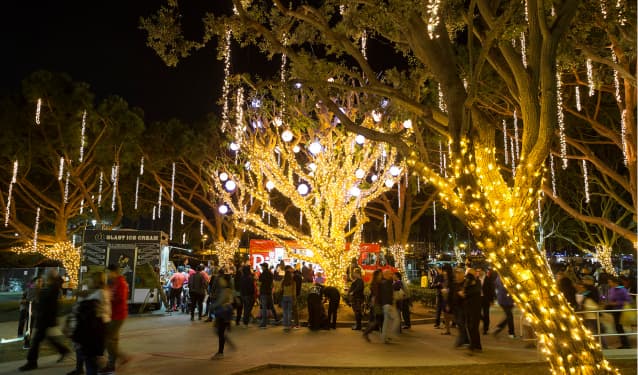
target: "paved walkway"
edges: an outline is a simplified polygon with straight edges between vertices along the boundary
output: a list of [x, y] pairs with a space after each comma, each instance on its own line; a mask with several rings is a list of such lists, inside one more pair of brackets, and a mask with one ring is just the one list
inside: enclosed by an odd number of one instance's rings
[[[252, 325], [247, 328], [233, 327], [230, 336], [238, 349], [232, 350], [227, 346], [224, 360], [210, 360], [217, 349], [217, 338], [211, 324], [200, 321], [191, 322], [187, 315], [177, 314], [170, 316], [131, 317], [125, 324], [121, 338], [122, 348], [132, 355], [132, 360], [123, 368], [118, 371], [118, 375], [197, 373], [231, 374], [269, 364], [341, 367], [405, 367], [445, 365], [536, 362], [540, 360], [536, 349], [525, 348], [526, 343], [517, 339], [509, 339], [505, 334], [499, 339], [489, 336], [482, 336], [484, 352], [473, 356], [467, 355], [466, 350], [453, 349], [454, 336], [444, 336], [430, 324], [415, 324], [399, 336], [395, 343], [383, 344], [376, 333], [370, 335], [372, 342], [368, 343], [362, 338], [360, 332], [351, 330], [348, 322], [343, 322], [337, 330], [312, 332], [305, 327], [285, 334], [281, 327], [270, 327], [264, 330]], [[74, 360], [67, 360], [61, 364], [54, 363], [58, 356], [47, 356], [39, 360], [40, 369], [32, 373], [37, 374], [64, 375], [74, 367]], [[17, 374], [16, 370], [24, 361], [0, 363], [0, 374]], [[16, 322], [0, 323], [0, 337], [7, 337], [15, 328]]]

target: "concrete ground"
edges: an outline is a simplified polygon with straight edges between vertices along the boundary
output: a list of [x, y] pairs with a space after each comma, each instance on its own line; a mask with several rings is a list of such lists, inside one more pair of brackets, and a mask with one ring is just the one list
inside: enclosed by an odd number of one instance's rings
[[[405, 367], [537, 362], [542, 360], [535, 348], [527, 348], [528, 342], [518, 339], [510, 339], [503, 333], [498, 339], [490, 335], [482, 336], [483, 353], [468, 356], [467, 350], [453, 348], [455, 335], [447, 336], [441, 335], [442, 330], [434, 329], [430, 320], [416, 321], [410, 330], [406, 330], [391, 344], [383, 344], [376, 333], [370, 335], [372, 343], [366, 342], [359, 331], [351, 331], [349, 322], [342, 322], [337, 330], [312, 332], [305, 327], [285, 334], [281, 326], [270, 326], [266, 329], [259, 329], [255, 324], [246, 328], [233, 326], [229, 336], [237, 348], [233, 350], [227, 345], [224, 359], [211, 361], [210, 357], [217, 351], [217, 339], [212, 324], [201, 321], [191, 322], [188, 315], [178, 313], [173, 315], [154, 314], [140, 317], [130, 317], [124, 325], [121, 337], [121, 348], [131, 355], [131, 361], [117, 371], [118, 375], [215, 373], [220, 374], [233, 374], [269, 364], [340, 367]], [[55, 363], [57, 355], [40, 358], [39, 369], [31, 372], [35, 374], [61, 375], [73, 370], [74, 360], [69, 358], [60, 364]], [[0, 375], [18, 373], [17, 369], [24, 361], [0, 363]], [[14, 333], [16, 322], [0, 323], [0, 337], [8, 337]], [[494, 308], [493, 326], [500, 320], [498, 308]]]

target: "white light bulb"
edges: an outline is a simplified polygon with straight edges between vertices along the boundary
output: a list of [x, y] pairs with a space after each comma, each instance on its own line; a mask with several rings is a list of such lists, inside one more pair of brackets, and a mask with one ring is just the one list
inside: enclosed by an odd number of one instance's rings
[[401, 169], [399, 167], [392, 165], [394, 166], [391, 166], [389, 171], [391, 175], [395, 177], [399, 175], [401, 173]]
[[353, 186], [350, 190], [350, 195], [354, 196], [352, 197], [357, 197], [359, 196], [361, 192], [359, 188], [355, 186]]
[[244, 168], [247, 170], [250, 170], [251, 165], [250, 161], [248, 161], [244, 164]]
[[223, 182], [229, 179], [227, 178], [229, 177], [227, 173], [225, 172], [221, 172], [219, 175], [219, 180]]
[[365, 142], [365, 138], [364, 136], [359, 134], [355, 138], [355, 142], [360, 145], [361, 145]]
[[227, 205], [223, 204], [224, 205], [219, 206], [218, 210], [220, 214], [224, 215], [228, 213], [229, 209]]
[[294, 86], [296, 89], [300, 89], [302, 88], [302, 84], [300, 82], [296, 82], [294, 85]]
[[308, 194], [309, 190], [309, 186], [304, 183], [303, 183], [299, 185], [297, 189], [300, 195], [304, 196], [304, 195]]
[[406, 129], [411, 129], [412, 127], [412, 123], [411, 119], [408, 119], [403, 122], [403, 127]]
[[371, 181], [374, 182], [378, 180], [378, 176], [375, 174], [374, 173], [371, 177]]
[[298, 153], [300, 151], [300, 147], [297, 145], [296, 144], [293, 148], [293, 152], [296, 153]]
[[278, 127], [282, 125], [283, 123], [283, 122], [282, 118], [278, 117], [275, 117], [274, 122], [274, 124]]
[[321, 152], [322, 148], [321, 144], [319, 142], [315, 141], [310, 144], [308, 148], [309, 152], [315, 155], [319, 154]]
[[371, 114], [374, 121], [375, 122], [379, 123], [382, 119], [382, 113], [378, 111], [374, 110], [373, 110]]
[[281, 135], [283, 141], [286, 142], [290, 142], [293, 138], [293, 133], [289, 130], [285, 130]]
[[270, 191], [275, 187], [275, 184], [271, 181], [267, 181], [266, 186], [267, 190]]
[[232, 180], [228, 180], [227, 182], [226, 180], [225, 186], [224, 184], [226, 190], [229, 192], [233, 192], [236, 188], [237, 187], [235, 182]]
[[230, 149], [233, 151], [238, 151], [240, 148], [239, 144], [235, 143], [237, 142], [233, 142], [231, 143], [230, 144]]
[[308, 165], [308, 169], [312, 171], [313, 172], [315, 172], [317, 168], [316, 164], [314, 163], [309, 163]]
[[394, 184], [394, 180], [389, 178], [385, 180], [385, 183], [386, 187], [391, 188]]
[[361, 179], [365, 176], [365, 171], [362, 169], [360, 168], [356, 170], [355, 173], [356, 178]]

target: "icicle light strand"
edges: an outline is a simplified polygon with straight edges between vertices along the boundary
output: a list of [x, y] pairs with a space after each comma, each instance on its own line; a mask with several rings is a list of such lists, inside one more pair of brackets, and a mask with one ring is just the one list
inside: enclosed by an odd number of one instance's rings
[[432, 202], [433, 212], [433, 229], [436, 230], [437, 228], [436, 210], [436, 201], [434, 201]]
[[364, 30], [362, 31], [361, 40], [361, 52], [365, 60], [366, 59], [367, 61], [367, 34], [366, 30]]
[[557, 68], [556, 76], [557, 84], [557, 116], [559, 128], [560, 146], [560, 154], [562, 161], [562, 168], [566, 169], [568, 164], [568, 160], [566, 156], [567, 152], [567, 148], [565, 132], [564, 114], [563, 109], [562, 88], [562, 84], [560, 72]]
[[82, 118], [81, 132], [80, 143], [80, 147], [79, 162], [82, 163], [84, 158], [85, 137], [86, 125], [86, 118], [87, 114], [86, 110], [84, 110]]
[[517, 111], [515, 108], [513, 116], [514, 133], [514, 137], [515, 151], [516, 160], [520, 159], [519, 141], [518, 132], [518, 122]]
[[161, 184], [159, 187], [159, 191], [157, 205], [157, 217], [160, 218], [161, 218], [161, 214], [162, 198], [163, 187]]
[[142, 155], [140, 163], [140, 170], [139, 174], [141, 177], [144, 173], [144, 158]]
[[13, 186], [17, 181], [18, 163], [19, 165], [17, 158], [14, 162], [13, 167], [12, 178], [10, 182], [8, 192], [7, 203], [5, 213], [5, 221], [4, 223], [5, 227], [8, 227], [9, 220], [10, 216], [10, 212], [12, 199], [12, 194]]
[[590, 202], [589, 184], [588, 177], [588, 173], [587, 164], [586, 160], [582, 160], [583, 174], [584, 184], [585, 198], [585, 202], [588, 203]]
[[170, 225], [169, 230], [169, 239], [172, 240], [173, 238], [174, 210], [175, 207], [174, 202], [174, 193], [175, 179], [176, 165], [173, 161], [172, 166], [171, 187], [170, 197], [171, 201]]
[[204, 220], [202, 220], [204, 219], [200, 220], [200, 235], [203, 235], [204, 233]]
[[575, 86], [575, 95], [576, 107], [579, 112], [582, 110], [580, 94], [579, 86]]
[[[620, 81], [618, 71], [614, 69], [613, 75], [614, 79], [615, 95], [617, 103], [621, 104], [623, 102], [620, 90]], [[611, 54], [612, 52], [612, 58], [613, 62], [617, 64], [619, 62], [615, 53], [612, 48]]]
[[515, 178], [516, 174], [516, 165], [515, 150], [514, 139], [512, 138], [510, 138], [511, 148], [511, 162], [512, 174]]
[[99, 176], [98, 193], [98, 207], [101, 206], [102, 199], [103, 181], [103, 171], [101, 171]]
[[438, 87], [438, 104], [439, 108], [442, 112], [447, 113], [447, 108], [443, 92], [441, 88], [441, 84], [439, 82]]
[[61, 181], [64, 175], [64, 157], [61, 157], [60, 159], [59, 166], [58, 177], [58, 181]]
[[134, 205], [134, 209], [136, 210], [138, 209], [139, 191], [139, 187], [140, 179], [139, 175], [136, 179], [135, 196]]
[[79, 213], [82, 214], [83, 214], [84, 207], [85, 203], [85, 201], [83, 198], [80, 203], [80, 208]]
[[587, 73], [588, 87], [589, 89], [588, 94], [591, 98], [595, 93], [595, 84], [593, 74], [593, 67], [591, 59], [587, 59], [586, 62], [586, 69]]
[[526, 46], [526, 44], [525, 33], [523, 32], [522, 31], [520, 36], [521, 48], [521, 54], [522, 62], [524, 67], [527, 68]]
[[38, 233], [39, 229], [40, 215], [40, 207], [38, 207], [36, 211], [36, 215], [34, 229], [33, 248], [33, 252], [37, 252]]
[[119, 176], [119, 164], [115, 164], [114, 168], [113, 177], [113, 187], [112, 198], [111, 207], [112, 211], [115, 211], [118, 186]]
[[231, 40], [232, 32], [230, 28], [227, 28], [224, 49], [223, 53], [224, 55], [224, 80], [222, 90], [222, 100], [223, 104], [222, 115], [222, 122], [221, 129], [223, 133], [230, 127], [229, 116], [229, 104], [230, 82], [230, 73], [231, 45]]
[[503, 128], [504, 148], [504, 161], [505, 165], [509, 164], [508, 145], [507, 128], [506, 119], [502, 121]]
[[554, 165], [554, 161], [553, 154], [550, 153], [550, 165], [551, 175], [552, 189], [552, 193], [555, 198], [557, 196], [556, 185], [556, 179]]
[[38, 98], [36, 106], [35, 119], [35, 123], [38, 125], [40, 125], [41, 121], [41, 116], [40, 118], [41, 112], [42, 99], [40, 98]]
[[627, 166], [628, 164], [628, 157], [627, 132], [627, 127], [626, 123], [627, 119], [627, 109], [623, 109], [621, 117], [621, 139], [622, 143], [623, 159], [624, 165]]
[[64, 204], [68, 203], [69, 190], [69, 186], [70, 174], [67, 170], [65, 181], [64, 194]]
[[182, 209], [180, 217], [180, 225], [184, 225], [184, 212]]

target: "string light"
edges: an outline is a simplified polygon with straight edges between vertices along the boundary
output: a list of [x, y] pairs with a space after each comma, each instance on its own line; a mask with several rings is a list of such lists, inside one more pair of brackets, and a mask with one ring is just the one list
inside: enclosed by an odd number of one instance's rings
[[101, 206], [102, 198], [103, 180], [103, 171], [100, 171], [98, 189], [98, 207]]
[[518, 124], [517, 111], [515, 108], [513, 115], [514, 134], [515, 152], [516, 160], [520, 159], [518, 135]]
[[579, 112], [582, 110], [581, 103], [579, 86], [575, 86], [575, 93], [576, 107]]
[[202, 218], [200, 221], [200, 235], [203, 235], [204, 233], [204, 221]]
[[79, 212], [81, 216], [83, 213], [85, 202], [84, 198], [83, 198], [80, 203], [80, 207]]
[[504, 161], [505, 165], [509, 164], [508, 157], [509, 157], [508, 152], [508, 146], [507, 131], [507, 127], [506, 120], [502, 120], [503, 129], [504, 147]]
[[608, 18], [607, 17], [607, 11], [606, 0], [600, 0], [600, 4], [601, 12], [603, 16], [604, 19]]
[[222, 90], [222, 102], [223, 102], [221, 130], [224, 132], [230, 127], [229, 116], [229, 100], [230, 86], [231, 46], [231, 40], [232, 32], [230, 28], [226, 29], [225, 42], [223, 53], [224, 57], [224, 78]]
[[442, 149], [442, 143], [443, 142], [439, 141], [439, 165], [440, 175], [443, 176], [444, 174], [444, 155]]
[[595, 255], [597, 259], [600, 263], [604, 270], [609, 274], [613, 276], [618, 276], [615, 268], [613, 265], [612, 257], [612, 253], [613, 249], [609, 246], [604, 244], [597, 244], [595, 247], [596, 250]]
[[522, 62], [524, 67], [527, 68], [526, 46], [526, 44], [525, 33], [522, 31], [521, 30], [520, 36], [521, 50], [521, 54]]
[[590, 97], [594, 95], [595, 91], [595, 85], [593, 75], [593, 68], [591, 59], [587, 59], [586, 62], [587, 79], [588, 81], [589, 95]]
[[41, 122], [40, 117], [41, 111], [42, 99], [40, 98], [38, 98], [36, 106], [35, 119], [35, 123], [39, 126]]
[[432, 202], [433, 212], [433, 229], [436, 230], [437, 230], [436, 213], [436, 201], [434, 201]]
[[180, 225], [184, 225], [184, 212], [182, 209], [180, 217]]
[[33, 252], [36, 252], [38, 243], [38, 236], [40, 217], [40, 207], [37, 207], [34, 228], [33, 247], [32, 246]]
[[362, 32], [361, 39], [361, 52], [365, 60], [366, 59], [367, 61], [367, 34], [365, 28]]
[[75, 247], [70, 241], [61, 241], [50, 245], [46, 245], [39, 243], [35, 246], [24, 246], [14, 247], [9, 250], [15, 253], [20, 254], [37, 253], [49, 259], [60, 261], [68, 276], [70, 285], [74, 286], [78, 285], [78, 273], [80, 269], [80, 260], [81, 258], [80, 249]]
[[155, 221], [156, 219], [156, 214], [157, 208], [158, 207], [154, 206], [152, 208], [152, 220]]
[[387, 215], [384, 213], [383, 217], [384, 227], [385, 228], [387, 228]]
[[426, 7], [428, 19], [427, 29], [428, 31], [428, 35], [430, 39], [438, 38], [440, 36], [437, 34], [435, 34], [435, 31], [438, 26], [440, 22], [439, 13], [438, 15], [440, 4], [440, 0], [433, 0], [429, 1]]
[[529, 20], [528, 5], [528, 1], [526, 0], [524, 2], [524, 7], [525, 21], [528, 22]]
[[554, 166], [554, 161], [553, 154], [550, 153], [550, 165], [551, 175], [552, 189], [552, 193], [555, 198], [557, 196], [556, 185], [556, 180]]
[[160, 183], [159, 187], [159, 191], [157, 205], [157, 215], [158, 219], [161, 218], [161, 214], [162, 198], [163, 187]]
[[113, 170], [113, 185], [112, 198], [111, 207], [112, 211], [115, 211], [118, 185], [119, 177], [119, 164], [115, 164]]
[[184, 231], [182, 234], [182, 244], [185, 244], [186, 242], [186, 234]]
[[438, 84], [438, 102], [439, 108], [442, 112], [447, 113], [447, 108], [443, 92], [441, 88], [441, 84], [439, 82]]
[[60, 159], [59, 166], [58, 177], [58, 181], [61, 181], [64, 175], [64, 157], [61, 157]]
[[174, 209], [175, 207], [174, 202], [174, 198], [175, 176], [175, 172], [176, 166], [174, 161], [172, 164], [171, 189], [170, 195], [171, 203], [170, 224], [169, 235], [169, 239], [172, 240], [173, 238], [173, 233], [174, 213]]
[[[613, 75], [614, 79], [615, 95], [617, 103], [620, 104], [623, 102], [620, 90], [620, 83], [618, 71], [614, 68]], [[619, 63], [616, 55], [613, 49], [612, 50], [611, 49], [612, 59], [615, 64]]]
[[144, 158], [142, 155], [140, 163], [140, 170], [139, 174], [141, 177], [144, 173]]
[[560, 155], [562, 159], [562, 168], [566, 170], [568, 162], [567, 155], [567, 148], [565, 132], [564, 115], [563, 109], [562, 88], [562, 84], [560, 72], [557, 68], [556, 74], [557, 86], [557, 118], [559, 127], [560, 147]]
[[13, 185], [17, 182], [18, 162], [17, 158], [14, 162], [13, 167], [13, 171], [11, 180], [9, 185], [7, 203], [5, 213], [5, 219], [4, 226], [7, 227], [9, 222], [11, 205], [12, 199], [12, 195]]
[[84, 110], [82, 118], [81, 134], [80, 141], [80, 147], [79, 162], [82, 163], [83, 161], [84, 155], [85, 139], [86, 119], [87, 112]]
[[68, 203], [69, 189], [69, 184], [70, 174], [67, 170], [65, 181], [64, 194], [64, 204]]
[[588, 175], [587, 162], [583, 158], [582, 162], [583, 172], [584, 183], [585, 199], [586, 204], [590, 202], [589, 184], [588, 177]]
[[627, 132], [627, 124], [626, 126], [627, 118], [627, 109], [623, 109], [621, 117], [621, 139], [622, 143], [623, 159], [624, 165], [627, 166], [628, 164], [628, 157]]
[[134, 208], [136, 211], [138, 208], [138, 202], [139, 188], [140, 178], [141, 177], [137, 176], [136, 181], [135, 193]]
[[510, 147], [511, 151], [511, 162], [512, 174], [515, 178], [516, 174], [516, 167], [515, 148], [514, 139], [512, 138], [510, 138], [510, 143], [511, 143]]

